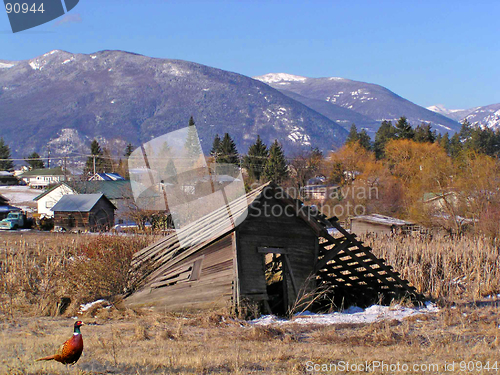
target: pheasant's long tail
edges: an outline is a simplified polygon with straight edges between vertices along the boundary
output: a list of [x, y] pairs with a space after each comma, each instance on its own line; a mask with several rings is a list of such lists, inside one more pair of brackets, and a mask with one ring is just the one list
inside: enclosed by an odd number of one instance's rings
[[37, 359], [36, 361], [46, 361], [53, 360], [55, 359], [55, 355], [50, 355], [52, 356], [49, 356]]

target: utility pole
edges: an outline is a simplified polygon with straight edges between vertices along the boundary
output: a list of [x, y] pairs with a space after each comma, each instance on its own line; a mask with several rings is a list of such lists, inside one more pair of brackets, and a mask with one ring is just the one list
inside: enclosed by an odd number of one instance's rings
[[50, 169], [50, 147], [51, 146], [47, 145], [48, 155], [47, 168]]
[[64, 180], [66, 181], [68, 180], [67, 175], [67, 159], [66, 155], [63, 159], [64, 171]]

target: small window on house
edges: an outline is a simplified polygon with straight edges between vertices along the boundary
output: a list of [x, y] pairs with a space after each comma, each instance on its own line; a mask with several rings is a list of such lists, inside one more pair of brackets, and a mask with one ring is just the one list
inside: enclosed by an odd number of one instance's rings
[[155, 282], [151, 284], [151, 288], [155, 289], [170, 286], [176, 285], [177, 284], [195, 281], [199, 279], [201, 274], [201, 267], [203, 258], [198, 258], [192, 262], [183, 266], [177, 268], [157, 278]]
[[52, 208], [54, 206], [54, 202], [52, 201], [46, 201], [45, 206], [47, 208]]

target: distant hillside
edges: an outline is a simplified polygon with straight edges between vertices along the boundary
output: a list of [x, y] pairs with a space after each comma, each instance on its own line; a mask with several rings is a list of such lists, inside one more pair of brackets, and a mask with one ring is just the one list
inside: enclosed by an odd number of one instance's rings
[[194, 116], [205, 152], [209, 151], [215, 134], [228, 132], [235, 138], [239, 152], [245, 152], [259, 133], [268, 144], [278, 138], [288, 152], [312, 146], [327, 150], [340, 146], [348, 133], [335, 122], [263, 83], [242, 75], [186, 61], [153, 58], [119, 51], [104, 51], [88, 55], [55, 50], [30, 60], [12, 62], [0, 60], [0, 134], [12, 148], [15, 155], [24, 156], [33, 151], [42, 151], [50, 142], [53, 154], [83, 153], [87, 151], [90, 140], [97, 136], [102, 142], [122, 145], [127, 141], [136, 145], [173, 130], [186, 126], [190, 115]]
[[494, 130], [500, 130], [500, 103], [476, 108], [470, 113], [465, 117], [471, 124], [480, 125], [480, 126], [490, 128]]
[[490, 128], [494, 130], [500, 130], [500, 103], [490, 105], [465, 109], [447, 109], [441, 105], [430, 106], [428, 109], [442, 114], [458, 121], [461, 123], [465, 120], [474, 125], [478, 125], [484, 128]]
[[479, 108], [479, 107], [468, 109], [448, 109], [443, 106], [438, 104], [439, 105], [435, 105], [427, 107], [427, 109], [440, 114], [456, 121], [461, 122], [462, 122], [465, 117], [475, 110]]
[[[363, 127], [373, 134], [383, 120], [395, 121], [402, 116], [406, 116], [412, 125], [416, 126], [423, 122], [431, 123], [434, 129], [442, 133], [447, 132], [454, 133], [460, 129], [460, 124], [456, 121], [417, 105], [397, 95], [391, 91], [381, 86], [337, 77], [323, 78], [310, 78], [291, 75], [284, 73], [271, 73], [255, 78], [310, 106], [330, 119], [343, 125], [347, 129], [354, 121], [359, 128]], [[328, 107], [316, 105], [317, 102], [311, 103], [311, 99], [332, 105], [333, 110]], [[364, 118], [358, 118], [358, 124], [354, 120], [356, 115], [362, 115]], [[340, 112], [337, 107], [342, 107], [346, 111]], [[291, 95], [290, 93], [297, 94], [301, 97]]]

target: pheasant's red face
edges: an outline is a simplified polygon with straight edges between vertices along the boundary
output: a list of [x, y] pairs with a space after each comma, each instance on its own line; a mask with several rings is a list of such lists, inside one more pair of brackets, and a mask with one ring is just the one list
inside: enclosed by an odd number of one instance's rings
[[79, 327], [83, 325], [83, 322], [79, 321], [78, 320], [75, 324], [75, 327]]

